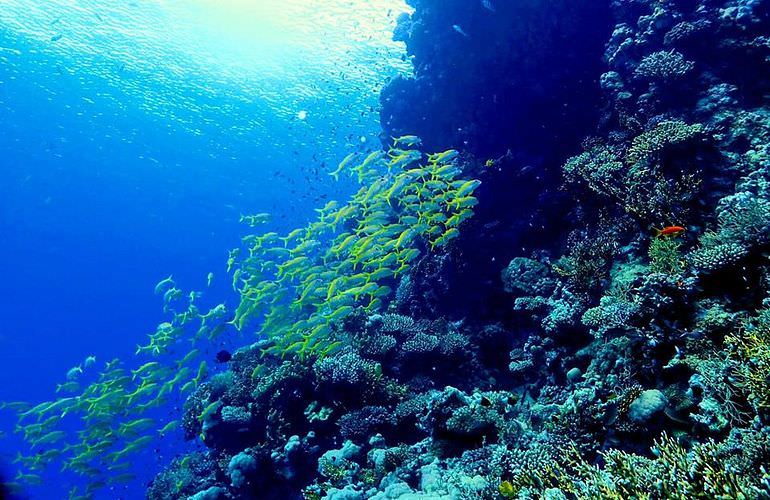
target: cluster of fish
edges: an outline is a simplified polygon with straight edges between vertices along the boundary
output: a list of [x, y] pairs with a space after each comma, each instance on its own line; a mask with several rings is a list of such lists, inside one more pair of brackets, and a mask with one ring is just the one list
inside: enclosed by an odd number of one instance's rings
[[[16, 456], [20, 469], [15, 484], [41, 484], [43, 471], [54, 464], [88, 478], [88, 487], [70, 491], [70, 499], [90, 499], [97, 490], [133, 479], [131, 457], [179, 426], [179, 421], [164, 418], [162, 410], [170, 402], [195, 390], [209, 375], [202, 351], [228, 329], [242, 330], [261, 323], [260, 333], [274, 342], [270, 352], [303, 357], [328, 355], [341, 344], [333, 338], [332, 325], [360, 306], [372, 313], [382, 308], [397, 278], [407, 272], [422, 252], [442, 247], [458, 236], [460, 225], [471, 216], [477, 201], [473, 194], [480, 181], [462, 179], [455, 163], [458, 153], [453, 150], [426, 156], [417, 149], [419, 138], [407, 136], [396, 139], [388, 152], [376, 151], [354, 166], [354, 155], [349, 155], [331, 175], [354, 175], [362, 186], [345, 206], [333, 201], [319, 210], [317, 220], [282, 237], [272, 232], [244, 237], [244, 248], [232, 251], [226, 265], [241, 299], [234, 313], [220, 303], [204, 313], [197, 305], [200, 293], [183, 293], [170, 276], [156, 284], [155, 293], [162, 297], [164, 311], [172, 315], [171, 320], [159, 324], [147, 343], [136, 348], [137, 367], [131, 370], [118, 358], [105, 364], [101, 372], [95, 368], [96, 358], [90, 357], [67, 373], [67, 380], [57, 387], [58, 398], [34, 406], [24, 402], [3, 403], [0, 407], [12, 410], [19, 416], [16, 430], [29, 445], [28, 453]], [[268, 213], [241, 217], [252, 228], [270, 220]], [[205, 408], [198, 419], [203, 420], [220, 408], [216, 401]], [[210, 272], [207, 281], [210, 286], [213, 276]]]
[[172, 314], [171, 321], [161, 323], [149, 337], [149, 343], [137, 347], [137, 360], [148, 360], [133, 370], [117, 359], [107, 362], [101, 371], [96, 368], [96, 359], [91, 355], [81, 364], [69, 370], [65, 382], [57, 386], [58, 399], [33, 406], [25, 402], [2, 403], [0, 407], [15, 411], [18, 417], [16, 431], [29, 446], [26, 454], [19, 452], [15, 460], [20, 469], [11, 487], [41, 484], [43, 470], [55, 464], [60, 464], [63, 471], [69, 471], [87, 477], [88, 483], [84, 490], [71, 489], [69, 499], [90, 499], [96, 491], [114, 484], [125, 483], [133, 479], [131, 457], [145, 449], [158, 438], [174, 431], [180, 425], [178, 420], [169, 420], [161, 410], [174, 399], [192, 391], [207, 378], [208, 367], [201, 350], [227, 328], [227, 311], [221, 303], [202, 314], [196, 303], [199, 293], [185, 294], [175, 286], [174, 280], [170, 277], [157, 284], [154, 292], [163, 297], [164, 310]]
[[346, 205], [331, 201], [319, 211], [317, 220], [284, 236], [274, 232], [247, 236], [242, 247], [231, 252], [229, 263], [234, 270], [233, 285], [242, 297], [231, 322], [240, 330], [261, 323], [260, 334], [274, 341], [267, 351], [274, 354], [324, 357], [342, 345], [333, 335], [333, 325], [360, 306], [370, 313], [381, 310], [396, 281], [424, 251], [439, 249], [457, 237], [461, 224], [473, 215], [473, 208], [479, 201], [472, 195], [481, 181], [460, 178], [461, 170], [456, 166], [457, 151], [451, 150], [426, 156], [417, 148], [421, 142], [414, 135], [395, 138], [390, 150], [373, 152], [356, 164], [354, 153], [345, 158], [331, 175], [336, 179], [342, 174], [353, 175], [362, 186]]

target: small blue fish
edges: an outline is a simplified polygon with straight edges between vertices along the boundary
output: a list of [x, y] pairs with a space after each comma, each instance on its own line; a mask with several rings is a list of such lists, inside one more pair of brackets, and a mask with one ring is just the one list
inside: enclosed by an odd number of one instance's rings
[[471, 38], [469, 36], [459, 25], [456, 24], [451, 27], [456, 31], [456, 32], [467, 38]]
[[63, 38], [63, 34], [58, 34], [53, 36], [52, 36], [50, 40], [52, 42], [56, 42]]

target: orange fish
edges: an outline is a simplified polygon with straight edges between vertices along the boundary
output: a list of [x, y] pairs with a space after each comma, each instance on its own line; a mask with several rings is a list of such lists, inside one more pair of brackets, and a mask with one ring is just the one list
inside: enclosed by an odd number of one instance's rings
[[655, 237], [661, 237], [666, 236], [675, 237], [680, 235], [686, 231], [686, 227], [676, 226], [668, 226], [661, 229], [652, 228], [655, 232]]

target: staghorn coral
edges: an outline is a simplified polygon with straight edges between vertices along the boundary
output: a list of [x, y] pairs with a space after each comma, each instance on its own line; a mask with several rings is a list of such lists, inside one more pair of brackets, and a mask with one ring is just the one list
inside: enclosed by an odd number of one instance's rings
[[703, 129], [700, 124], [689, 125], [679, 121], [662, 121], [650, 130], [637, 135], [630, 144], [624, 156], [622, 144], [608, 144], [601, 140], [590, 141], [583, 146], [587, 149], [579, 155], [570, 158], [562, 165], [567, 183], [585, 187], [591, 191], [614, 201], [627, 213], [648, 223], [658, 223], [661, 217], [667, 220], [680, 220], [686, 215], [689, 203], [697, 192], [700, 184], [696, 173], [680, 170], [674, 175], [668, 173], [661, 158], [667, 151], [685, 146], [702, 136]]
[[592, 334], [598, 338], [604, 338], [606, 335], [614, 330], [626, 330], [633, 329], [634, 321], [637, 317], [640, 311], [639, 305], [633, 302], [623, 301], [611, 296], [602, 297], [598, 306], [588, 309], [583, 315], [581, 319], [584, 325], [592, 329]]
[[710, 273], [727, 269], [735, 266], [748, 254], [748, 250], [742, 245], [736, 242], [727, 242], [725, 243], [719, 243], [712, 246], [698, 248], [689, 253], [688, 258], [694, 269], [702, 273]]
[[529, 313], [533, 319], [539, 319], [543, 330], [549, 334], [555, 334], [562, 331], [567, 331], [572, 327], [578, 326], [579, 319], [585, 310], [585, 303], [577, 296], [564, 288], [560, 288], [549, 297], [522, 297], [515, 299], [514, 306], [515, 310]]
[[690, 45], [697, 37], [701, 36], [710, 28], [712, 24], [709, 20], [703, 19], [699, 19], [694, 21], [682, 21], [675, 25], [665, 34], [663, 42], [667, 46], [675, 46]]
[[603, 279], [607, 277], [611, 262], [618, 249], [618, 244], [611, 231], [604, 231], [598, 230], [592, 234], [577, 231], [570, 234], [568, 242], [568, 253], [553, 264], [553, 270], [565, 280], [570, 291], [579, 295], [592, 293], [601, 286]]
[[623, 189], [623, 175], [625, 168], [620, 152], [615, 147], [601, 143], [592, 145], [584, 152], [567, 160], [562, 168], [567, 182], [574, 183], [581, 181], [586, 183], [589, 189], [604, 196], [613, 197], [620, 197]]
[[385, 333], [405, 332], [409, 330], [415, 323], [414, 319], [408, 316], [393, 314], [385, 314], [380, 317], [382, 322], [379, 330]]
[[694, 63], [685, 59], [681, 53], [674, 51], [658, 51], [645, 56], [634, 70], [634, 76], [641, 80], [658, 83], [665, 83], [681, 79], [694, 69]]
[[752, 247], [761, 246], [770, 242], [770, 201], [767, 197], [757, 196], [749, 192], [742, 192], [725, 198], [721, 201], [717, 211], [718, 215], [718, 237], [724, 240], [740, 242]]
[[680, 251], [681, 243], [674, 238], [654, 238], [650, 243], [648, 254], [650, 261], [650, 268], [652, 272], [676, 275], [683, 271], [683, 259]]
[[314, 364], [314, 369], [316, 376], [322, 383], [326, 383], [334, 385], [344, 385], [357, 386], [363, 383], [371, 383], [379, 377], [382, 369], [377, 364], [362, 358], [357, 353], [350, 351], [345, 351], [320, 360]]
[[702, 136], [704, 130], [702, 125], [697, 123], [689, 125], [684, 122], [675, 120], [663, 121], [655, 125], [653, 129], [644, 132], [633, 139], [628, 151], [626, 158], [627, 162], [632, 165], [649, 159], [660, 154], [667, 149], [690, 142], [697, 139]]
[[747, 322], [743, 327], [725, 337], [725, 341], [730, 357], [735, 360], [734, 373], [736, 384], [744, 393], [746, 398], [756, 413], [766, 421], [770, 418], [770, 386], [768, 382], [770, 378], [770, 310], [765, 309], [752, 321]]
[[525, 474], [525, 480], [507, 481], [504, 490], [509, 498], [516, 498], [516, 494], [525, 491], [529, 494], [544, 494], [546, 490], [556, 489], [579, 498], [716, 498], [726, 500], [730, 498], [754, 498], [761, 494], [761, 487], [758, 482], [749, 482], [726, 469], [724, 461], [720, 456], [720, 447], [712, 441], [695, 447], [689, 452], [668, 436], [663, 434], [653, 449], [656, 458], [649, 458], [616, 450], [610, 450], [602, 453], [604, 465], [600, 467], [591, 465], [573, 448], [562, 449], [558, 455], [546, 458], [545, 464], [529, 468]]
[[770, 240], [770, 202], [766, 197], [758, 196], [751, 192], [743, 191], [723, 198], [717, 208], [717, 227], [715, 231], [708, 231], [701, 236], [699, 247], [690, 252], [688, 258], [695, 268], [702, 273], [711, 273], [734, 267], [755, 251], [764, 247]]

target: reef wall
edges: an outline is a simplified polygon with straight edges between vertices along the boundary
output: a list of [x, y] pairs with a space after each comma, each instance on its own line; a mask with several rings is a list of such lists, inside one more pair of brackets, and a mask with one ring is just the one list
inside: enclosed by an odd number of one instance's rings
[[534, 0], [515, 2], [466, 0], [440, 1], [413, 0], [414, 14], [401, 16], [394, 38], [404, 40], [414, 64], [414, 78], [396, 78], [381, 92], [383, 139], [409, 132], [419, 135], [429, 149], [456, 148], [472, 155], [480, 165], [488, 161], [482, 191], [487, 202], [479, 208], [479, 223], [471, 229], [469, 249], [460, 244], [455, 272], [445, 277], [441, 286], [425, 285], [435, 291], [444, 289], [439, 305], [428, 308], [435, 314], [452, 314], [456, 317], [500, 317], [508, 302], [497, 285], [498, 263], [510, 260], [519, 250], [552, 249], [560, 245], [560, 231], [553, 231], [570, 205], [558, 190], [561, 178], [560, 167], [564, 159], [578, 151], [583, 137], [600, 117], [602, 97], [598, 79], [603, 70], [602, 53], [612, 29], [610, 3], [586, 0], [546, 2]]
[[509, 150], [526, 161], [542, 161], [578, 145], [587, 126], [595, 122], [600, 98], [598, 76], [601, 72], [601, 53], [611, 29], [609, 3], [588, 0], [549, 1], [410, 0], [415, 13], [400, 17], [395, 39], [404, 40], [414, 65], [414, 78], [397, 78], [383, 90], [381, 120], [384, 134], [394, 136], [410, 133], [420, 135], [429, 149], [438, 150], [452, 147], [468, 151], [482, 158], [501, 156]]

